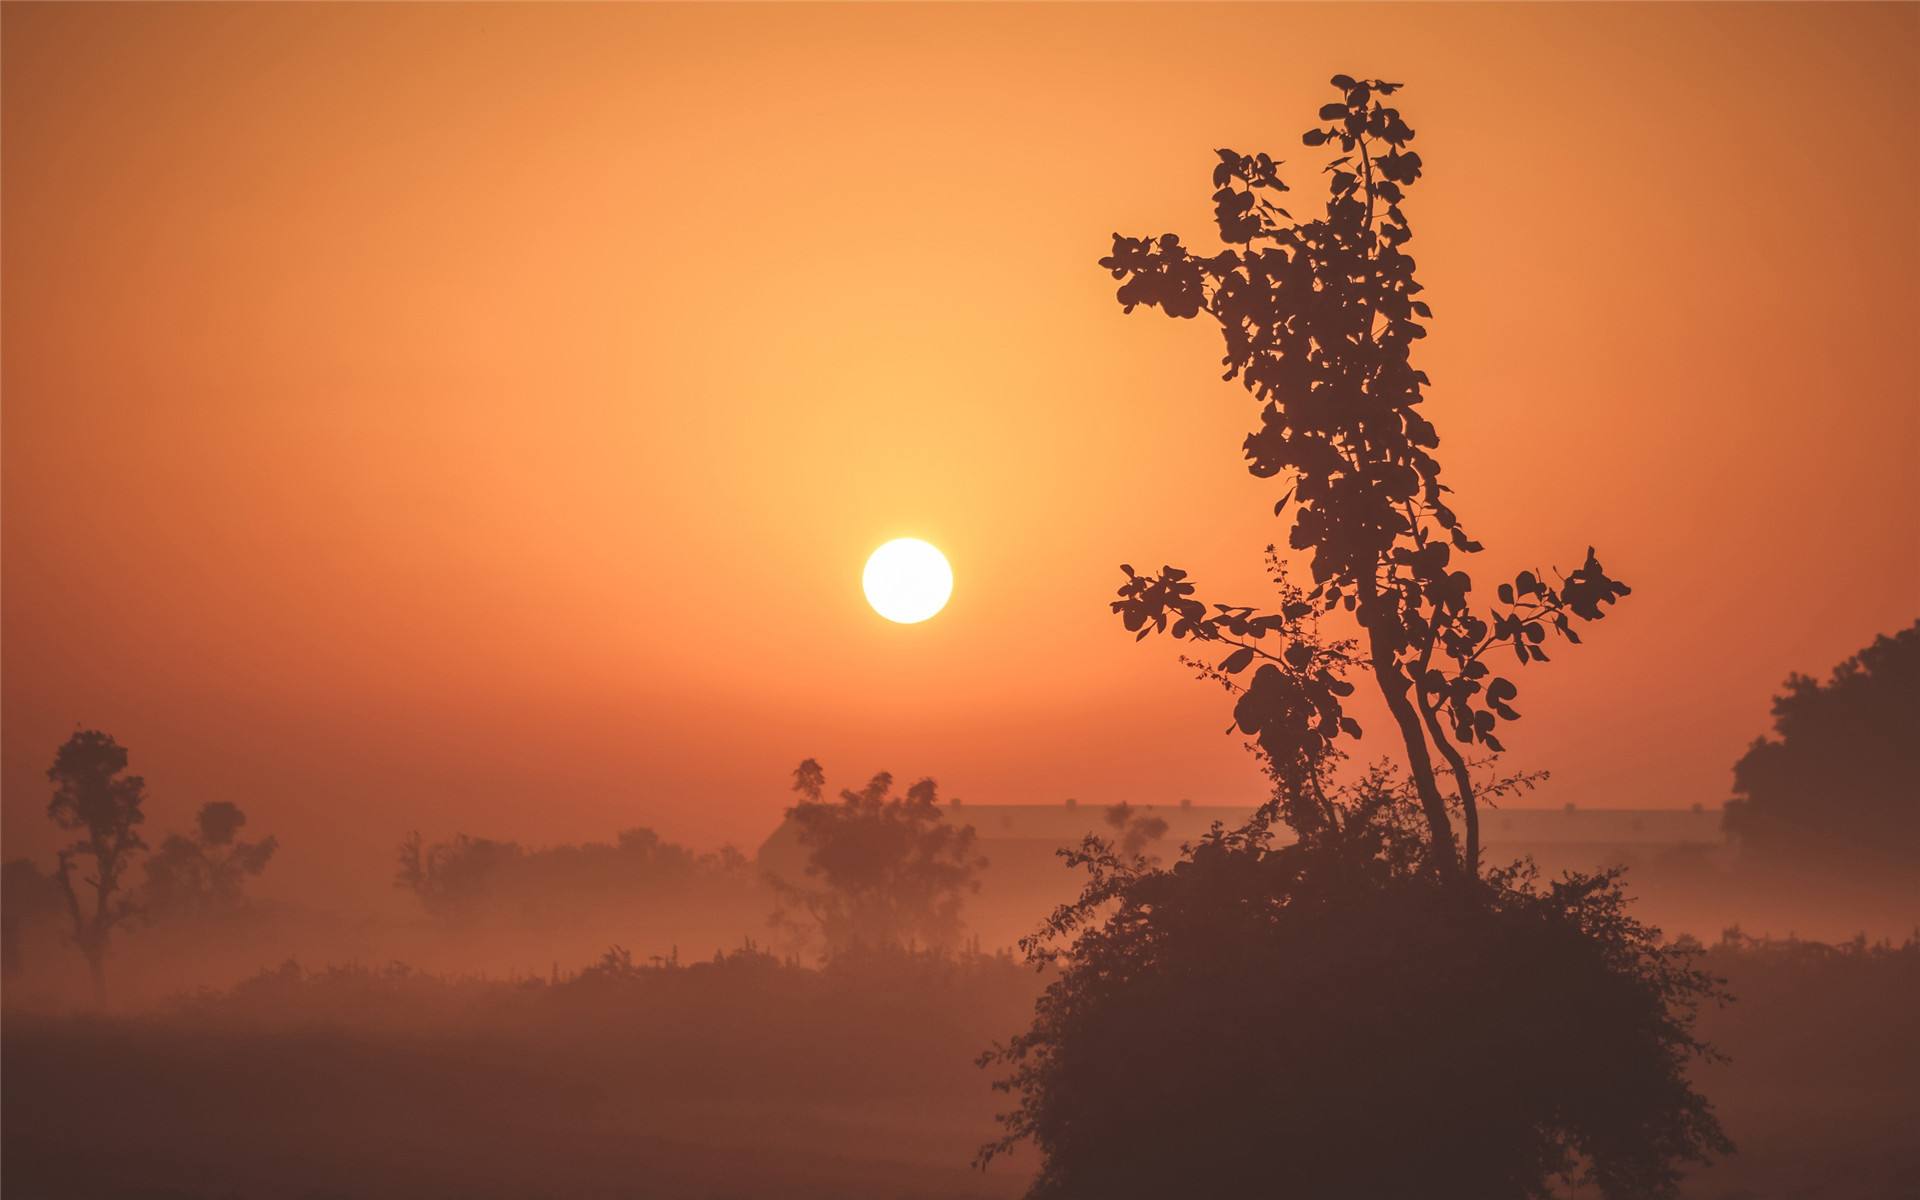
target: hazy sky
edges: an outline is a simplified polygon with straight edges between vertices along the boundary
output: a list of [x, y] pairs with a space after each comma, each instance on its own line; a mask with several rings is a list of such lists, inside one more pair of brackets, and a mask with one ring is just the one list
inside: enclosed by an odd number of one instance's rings
[[[1394, 78], [1428, 170], [1409, 207], [1436, 321], [1421, 350], [1458, 509], [1488, 547], [1475, 576], [1578, 560], [1590, 542], [1636, 593], [1580, 646], [1524, 672], [1509, 760], [1556, 773], [1542, 804], [1717, 805], [1782, 676], [1830, 664], [1920, 614], [1915, 527], [1916, 97], [1920, 7], [999, 7], [7, 6], [4, 18], [4, 829], [7, 854], [48, 852], [43, 768], [76, 725], [115, 733], [149, 781], [155, 834], [211, 799], [235, 800], [285, 843], [276, 888], [377, 895], [404, 830], [571, 841], [642, 823], [699, 845], [756, 844], [777, 818], [792, 763], [815, 754], [839, 782], [885, 767], [982, 801], [1255, 801], [1260, 782], [1219, 693], [1189, 679], [1168, 642], [1133, 643], [1106, 610], [1121, 562], [1184, 565], [1223, 599], [1261, 599], [1260, 547], [1283, 534], [1237, 451], [1256, 408], [1220, 371], [1210, 327], [1120, 312], [1096, 263], [1116, 229], [1207, 243], [1212, 149], [1271, 150], [1312, 197], [1321, 155], [1298, 144], [1335, 71]], [[925, 626], [888, 625], [860, 597], [866, 552], [903, 533], [942, 545], [958, 576], [952, 605]]]

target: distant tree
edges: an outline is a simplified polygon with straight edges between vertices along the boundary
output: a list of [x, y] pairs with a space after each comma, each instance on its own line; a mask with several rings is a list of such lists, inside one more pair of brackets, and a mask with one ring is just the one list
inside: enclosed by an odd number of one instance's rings
[[459, 834], [451, 841], [426, 845], [416, 830], [401, 840], [395, 884], [414, 893], [428, 912], [440, 917], [471, 917], [496, 889], [500, 876], [527, 853], [519, 844]]
[[[144, 779], [125, 773], [129, 753], [104, 732], [89, 730], [75, 733], [60, 747], [47, 775], [56, 787], [47, 812], [58, 827], [80, 834], [75, 841], [58, 851], [55, 876], [71, 920], [73, 938], [88, 964], [97, 997], [105, 997], [105, 961], [112, 932], [134, 914], [134, 906], [122, 892], [123, 875], [134, 855], [147, 847], [137, 828], [144, 820]], [[91, 892], [90, 902], [84, 902], [73, 878], [78, 859], [89, 859], [91, 873], [79, 882]]]
[[1773, 736], [1758, 738], [1734, 766], [1734, 798], [1724, 807], [1724, 826], [1752, 859], [1779, 864], [1889, 868], [1911, 874], [1920, 868], [1920, 621], [1892, 636], [1883, 636], [1836, 667], [1825, 685], [1806, 675], [1792, 674], [1772, 704]]
[[247, 879], [261, 875], [277, 850], [277, 839], [271, 836], [250, 843], [237, 837], [247, 820], [243, 811], [232, 802], [220, 801], [203, 805], [196, 816], [196, 830], [192, 836], [170, 835], [145, 864], [147, 880], [143, 907], [150, 917], [190, 916], [232, 911], [242, 906]]
[[1106, 823], [1115, 830], [1116, 846], [1121, 857], [1130, 861], [1144, 854], [1148, 846], [1165, 836], [1169, 827], [1163, 818], [1142, 813], [1125, 801], [1108, 807], [1105, 814]]
[[[1032, 962], [1057, 968], [1027, 1032], [983, 1057], [1017, 1101], [982, 1161], [1031, 1139], [1043, 1155], [1031, 1196], [1463, 1196], [1494, 1200], [1547, 1197], [1560, 1177], [1590, 1179], [1608, 1198], [1672, 1195], [1684, 1164], [1730, 1148], [1707, 1103], [1687, 1083], [1689, 1059], [1710, 1052], [1692, 1033], [1696, 1007], [1719, 996], [1712, 980], [1629, 915], [1616, 874], [1570, 875], [1544, 888], [1522, 867], [1481, 868], [1478, 806], [1537, 777], [1487, 778], [1471, 756], [1498, 752], [1518, 689], [1492, 663], [1546, 661], [1549, 635], [1569, 640], [1626, 592], [1593, 555], [1565, 576], [1524, 570], [1480, 608], [1461, 560], [1481, 550], [1451, 507], [1410, 346], [1426, 333], [1403, 199], [1423, 169], [1399, 112], [1381, 102], [1401, 85], [1338, 75], [1307, 146], [1336, 145], [1323, 216], [1297, 220], [1276, 202], [1287, 189], [1271, 157], [1219, 150], [1212, 197], [1224, 250], [1198, 256], [1172, 235], [1116, 238], [1107, 259], [1122, 304], [1215, 321], [1225, 341], [1225, 370], [1260, 401], [1260, 425], [1243, 443], [1251, 474], [1288, 482], [1274, 509], [1311, 566], [1311, 587], [1293, 585], [1278, 550], [1267, 548], [1278, 601], [1271, 609], [1203, 602], [1183, 569], [1125, 574], [1113, 609], [1138, 639], [1160, 631], [1213, 652], [1188, 664], [1235, 696], [1234, 728], [1248, 736], [1274, 782], [1273, 798], [1240, 830], [1217, 830], [1164, 869], [1091, 836], [1067, 858], [1090, 872], [1085, 891], [1022, 944]], [[1355, 671], [1369, 677], [1393, 719], [1404, 764], [1342, 787], [1331, 772], [1361, 728], [1345, 707]], [[1324, 639], [1317, 622], [1340, 612], [1358, 636]], [[1295, 839], [1276, 847], [1272, 826], [1284, 823]]]
[[978, 874], [987, 861], [976, 853], [974, 828], [948, 823], [939, 805], [935, 781], [923, 778], [901, 795], [894, 795], [892, 775], [882, 772], [860, 790], [843, 789], [838, 803], [823, 802], [824, 775], [811, 758], [796, 771], [794, 789], [803, 798], [787, 814], [807, 852], [806, 882], [772, 880], [782, 899], [805, 914], [832, 953], [859, 947], [912, 946], [947, 949], [958, 942], [961, 929], [960, 913], [965, 895], [978, 889]]
[[816, 759], [809, 758], [802, 761], [796, 768], [793, 774], [793, 790], [800, 794], [804, 801], [816, 804], [822, 800], [825, 783], [824, 771]]
[[22, 942], [26, 926], [60, 916], [64, 911], [64, 899], [59, 883], [28, 858], [15, 858], [0, 865], [0, 975], [10, 979], [20, 974], [24, 967]]

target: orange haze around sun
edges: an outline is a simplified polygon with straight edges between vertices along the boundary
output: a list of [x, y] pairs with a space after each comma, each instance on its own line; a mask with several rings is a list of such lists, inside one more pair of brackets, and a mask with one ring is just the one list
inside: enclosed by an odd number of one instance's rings
[[[284, 845], [268, 890], [383, 896], [394, 842], [408, 829], [570, 842], [641, 824], [697, 846], [756, 845], [779, 817], [792, 764], [817, 755], [837, 787], [884, 768], [981, 802], [1255, 802], [1261, 778], [1227, 725], [1230, 699], [1190, 678], [1164, 640], [1135, 645], [1106, 610], [1122, 562], [1183, 565], [1219, 599], [1263, 599], [1260, 547], [1284, 534], [1237, 452], [1256, 406], [1219, 376], [1217, 335], [1200, 324], [1121, 314], [1096, 263], [1115, 229], [1212, 244], [1207, 196], [1215, 146], [1274, 152], [1309, 209], [1322, 155], [1298, 144], [1335, 71], [1394, 78], [1429, 169], [1410, 208], [1435, 322], [1420, 351], [1460, 512], [1486, 544], [1476, 577], [1577, 560], [1590, 542], [1635, 594], [1579, 646], [1524, 672], [1509, 762], [1555, 775], [1529, 802], [1591, 806], [1716, 805], [1789, 670], [1820, 671], [1920, 610], [1913, 530], [1916, 102], [1916, 7], [306, 6], [6, 6], [4, 19], [4, 828], [7, 855], [50, 852], [44, 767], [77, 725], [111, 730], [148, 780], [156, 839], [207, 800], [235, 800]], [[921, 536], [947, 552], [959, 581], [950, 608], [918, 627], [877, 618], [859, 588], [866, 554], [893, 536]]]

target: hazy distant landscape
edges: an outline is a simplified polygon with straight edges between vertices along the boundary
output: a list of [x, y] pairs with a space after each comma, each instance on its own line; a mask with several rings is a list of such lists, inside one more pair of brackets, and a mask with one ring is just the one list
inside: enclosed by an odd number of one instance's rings
[[[966, 906], [965, 946], [830, 953], [772, 917], [783, 903], [764, 862], [693, 854], [639, 832], [602, 845], [493, 855], [460, 896], [414, 897], [419, 915], [350, 918], [256, 903], [139, 929], [116, 951], [114, 1003], [105, 1011], [68, 1011], [85, 989], [84, 965], [45, 916], [13, 926], [3, 1039], [6, 1185], [10, 1195], [243, 1196], [1019, 1196], [1032, 1166], [1020, 1155], [980, 1173], [967, 1167], [1005, 1104], [974, 1059], [1022, 1025], [1049, 976], [1015, 960], [1011, 944], [1048, 907], [1070, 898], [1074, 878], [1050, 851], [1041, 861], [1008, 856]], [[1911, 1065], [1920, 1058], [1920, 946], [1896, 919], [1913, 892], [1834, 879], [1755, 880], [1724, 842], [1645, 847], [1629, 878], [1651, 916], [1708, 945], [1706, 968], [1724, 979], [1736, 1002], [1703, 1013], [1700, 1034], [1728, 1058], [1698, 1069], [1741, 1153], [1692, 1177], [1682, 1194], [1718, 1200], [1775, 1195], [1900, 1196], [1920, 1180], [1920, 1153], [1905, 1135], [1920, 1099]], [[1058, 807], [1011, 814], [1021, 833], [1120, 828], [1149, 814]], [[1525, 810], [1512, 819], [1548, 831], [1585, 817], [1617, 838], [1630, 832], [1631, 815]], [[804, 877], [806, 846], [775, 836], [765, 856]], [[1001, 811], [961, 805], [944, 818], [996, 824]], [[1713, 814], [1677, 814], [1682, 832], [1718, 824]], [[1211, 821], [1212, 812], [1169, 806], [1174, 823]], [[1749, 935], [1719, 924], [1739, 912], [1757, 914]], [[1022, 838], [985, 839], [988, 854], [1021, 846]], [[117, 1131], [104, 1153], [90, 1130]], [[1168, 854], [1165, 832], [1147, 845]]]

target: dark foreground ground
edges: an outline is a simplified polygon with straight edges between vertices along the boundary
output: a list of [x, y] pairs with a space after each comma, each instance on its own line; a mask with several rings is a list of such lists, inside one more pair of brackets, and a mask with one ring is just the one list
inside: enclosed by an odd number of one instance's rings
[[[1007, 960], [879, 959], [813, 972], [748, 953], [695, 968], [591, 971], [562, 983], [442, 980], [402, 971], [273, 972], [237, 989], [138, 1017], [90, 1018], [9, 1014], [3, 1027], [4, 1191], [9, 1200], [80, 1197], [1005, 1197], [1020, 1194], [1029, 1164], [998, 1162], [985, 1175], [967, 1166], [1001, 1101], [971, 1060], [983, 1046], [1020, 1026], [1040, 981]], [[1742, 1153], [1692, 1180], [1692, 1197], [1920, 1197], [1920, 947], [1886, 950], [1773, 943], [1719, 947], [1710, 959], [1742, 1001], [1705, 1017], [1706, 1032], [1733, 1058], [1700, 1074]]]

